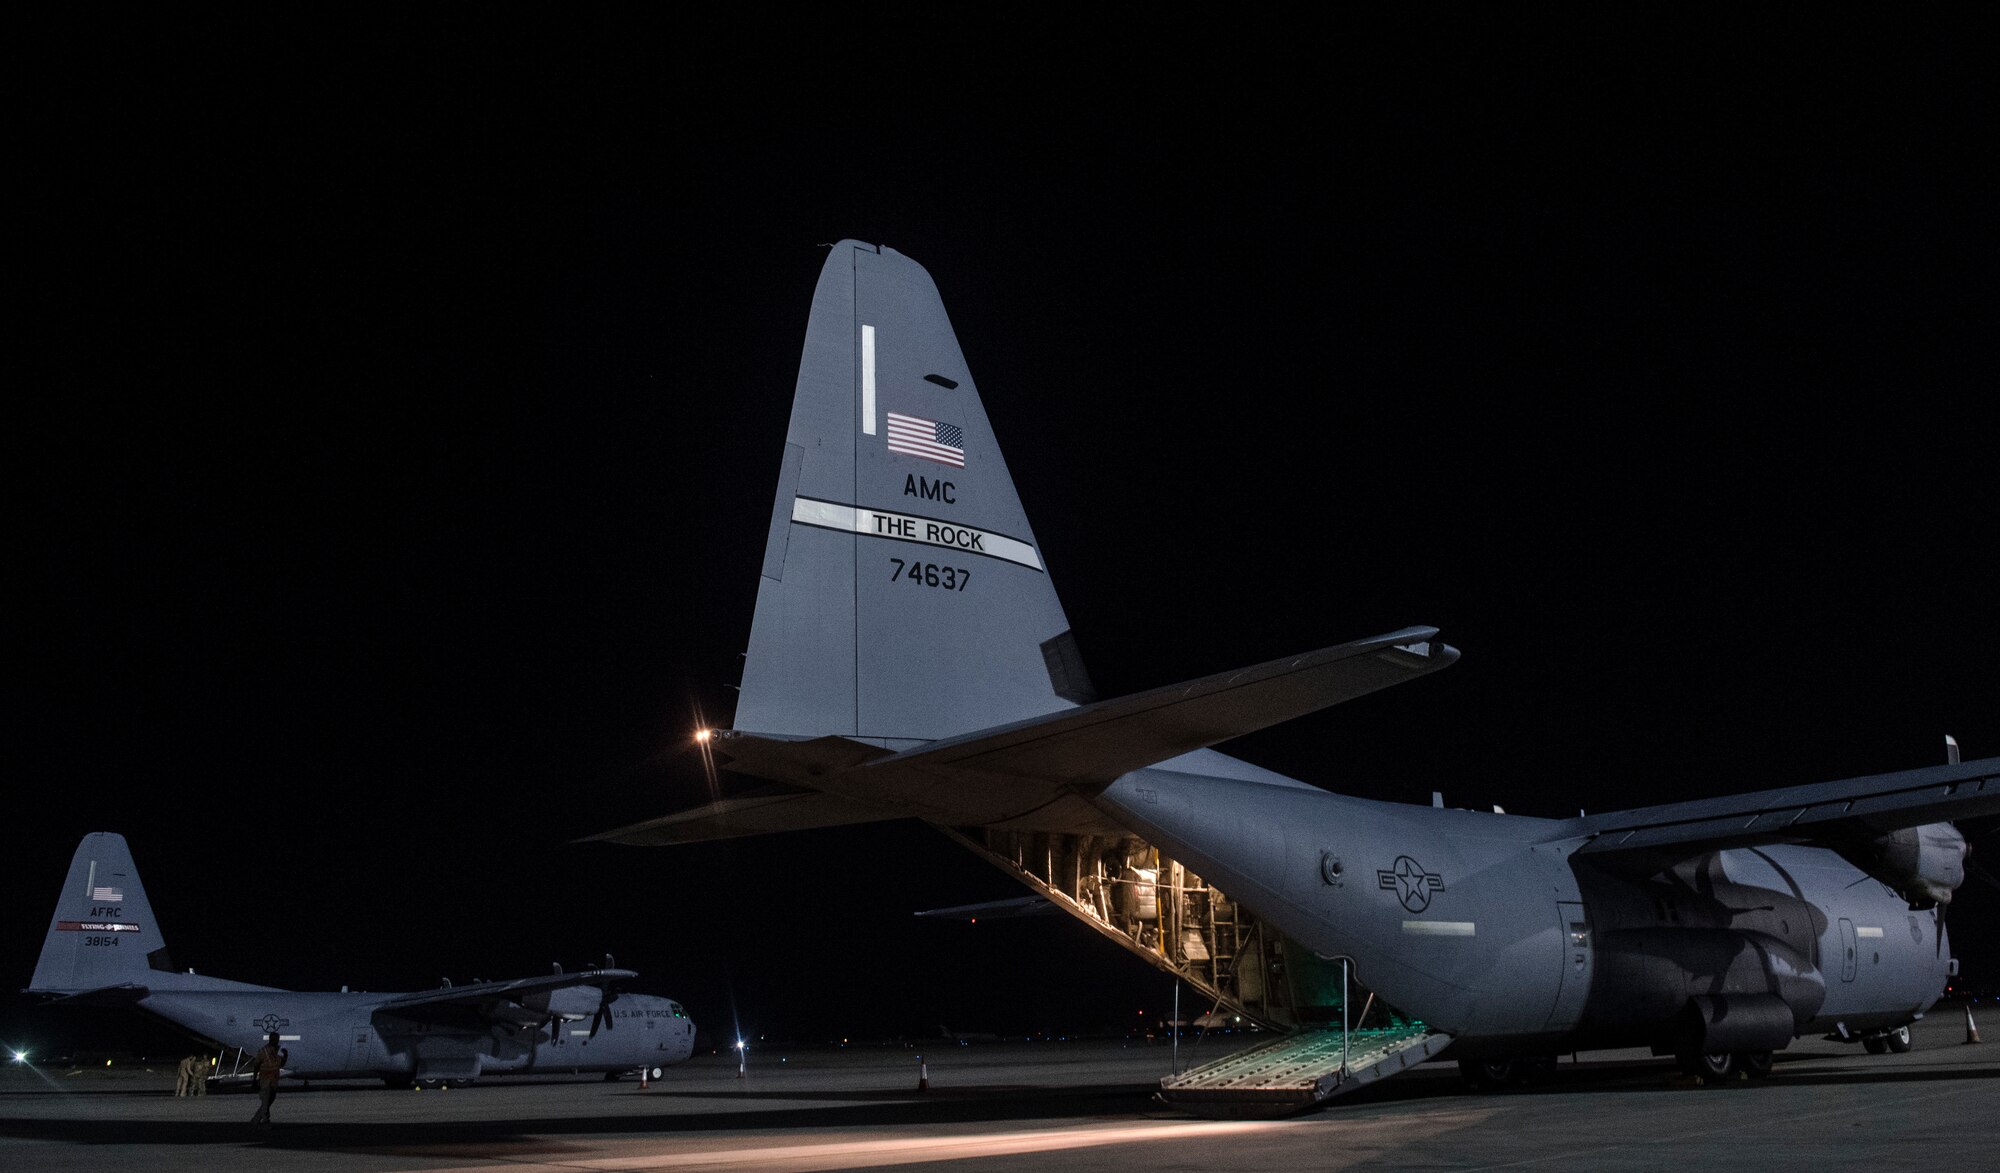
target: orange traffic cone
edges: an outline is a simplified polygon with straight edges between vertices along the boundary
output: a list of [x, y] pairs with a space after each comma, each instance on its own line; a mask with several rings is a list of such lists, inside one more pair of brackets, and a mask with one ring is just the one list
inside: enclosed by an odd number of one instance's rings
[[641, 1072], [640, 1090], [647, 1090], [649, 1086], [649, 1081], [650, 1067], [642, 1067]]
[[919, 1056], [919, 1068], [920, 1074], [919, 1081], [916, 1091], [923, 1092], [928, 1090], [928, 1081], [927, 1064], [923, 1057]]
[[1968, 1003], [1965, 1007], [1966, 1029], [1966, 1037], [1963, 1044], [1979, 1044], [1981, 1040]]

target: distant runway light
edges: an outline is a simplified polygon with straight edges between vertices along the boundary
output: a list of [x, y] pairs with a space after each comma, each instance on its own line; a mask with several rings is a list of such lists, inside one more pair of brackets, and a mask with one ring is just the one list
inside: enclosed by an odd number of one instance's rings
[[27, 1058], [27, 1052], [22, 1050], [16, 1050], [12, 1052], [12, 1061], [17, 1064], [25, 1063]]

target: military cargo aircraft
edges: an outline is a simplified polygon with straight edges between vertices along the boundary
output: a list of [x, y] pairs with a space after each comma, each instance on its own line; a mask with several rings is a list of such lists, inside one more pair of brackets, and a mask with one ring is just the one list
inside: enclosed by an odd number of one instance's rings
[[[1645, 1045], [1707, 1077], [1769, 1071], [1773, 1052], [1810, 1033], [1893, 1047], [1954, 972], [1943, 915], [1964, 874], [1965, 840], [1947, 820], [2000, 812], [2000, 758], [1560, 820], [1346, 798], [1213, 751], [1214, 744], [1448, 667], [1460, 654], [1423, 625], [1108, 701], [1096, 696], [936, 287], [921, 266], [892, 250], [850, 240], [832, 247], [814, 294], [766, 544], [734, 728], [700, 735], [720, 766], [749, 780], [712, 803], [594, 837], [628, 844], [665, 844], [908, 817], [930, 822], [1055, 905], [1257, 1024], [1297, 1032], [1300, 1065], [1321, 1064], [1291, 1095], [1313, 1101], [1450, 1049], [1472, 1077], [1504, 1083], [1561, 1051]], [[1166, 1091], [1195, 1104], [1208, 1092], [1186, 1084]]]
[[240, 1054], [256, 1052], [273, 1032], [289, 1054], [284, 1074], [297, 1078], [380, 1078], [391, 1086], [468, 1084], [482, 1075], [652, 1070], [690, 1056], [695, 1028], [677, 1001], [619, 990], [638, 974], [606, 964], [603, 968], [407, 993], [297, 992], [220, 979], [175, 969], [124, 837], [103, 832], [85, 835], [72, 860], [28, 993], [51, 997], [54, 1005], [131, 1007], [164, 1020], [225, 1054], [219, 1069], [227, 1074]]

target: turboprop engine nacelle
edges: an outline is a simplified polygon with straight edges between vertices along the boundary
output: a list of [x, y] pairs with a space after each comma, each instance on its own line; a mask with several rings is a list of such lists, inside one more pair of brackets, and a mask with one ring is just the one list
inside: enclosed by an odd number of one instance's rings
[[[1800, 952], [1801, 941], [1787, 941], [1768, 933], [1721, 927], [1656, 926], [1608, 931], [1601, 935], [1597, 978], [1592, 993], [1592, 1016], [1603, 1025], [1674, 1023], [1677, 1043], [1698, 1044], [1702, 1050], [1772, 1050], [1786, 1047], [1798, 1028], [1818, 1014], [1827, 997], [1826, 979]], [[1804, 928], [1814, 923], [1802, 903], [1784, 900], [1783, 918]]]
[[1844, 858], [1904, 896], [1916, 907], [1949, 904], [1957, 887], [1963, 882], [1968, 845], [1962, 834], [1951, 823], [1936, 823], [1892, 831], [1845, 847], [1841, 852]]

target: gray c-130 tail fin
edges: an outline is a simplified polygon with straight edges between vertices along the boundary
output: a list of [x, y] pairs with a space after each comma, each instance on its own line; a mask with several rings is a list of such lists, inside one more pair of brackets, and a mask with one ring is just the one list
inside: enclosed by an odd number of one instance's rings
[[1061, 606], [936, 287], [922, 266], [892, 250], [845, 239], [831, 249], [815, 290], [770, 525], [735, 725], [738, 730], [780, 736], [846, 736], [897, 748], [1046, 714], [1093, 699]]
[[1045, 564], [936, 289], [923, 268], [894, 251], [848, 240], [834, 246], [816, 286], [764, 557], [734, 729], [717, 731], [708, 747], [730, 771], [765, 783], [706, 804], [589, 837], [597, 841], [662, 845], [911, 817], [948, 825], [1120, 834], [1118, 823], [1083, 796], [1126, 772], [1164, 763], [1184, 772], [1294, 787], [1305, 785], [1215, 753], [1208, 746], [1445, 667], [1458, 657], [1429, 627], [1408, 629], [1103, 702], [1092, 692]]
[[160, 972], [172, 970], [163, 939], [125, 839], [120, 834], [97, 832], [86, 835], [78, 846], [63, 885], [29, 989], [38, 993], [72, 993], [118, 986], [143, 986]]

